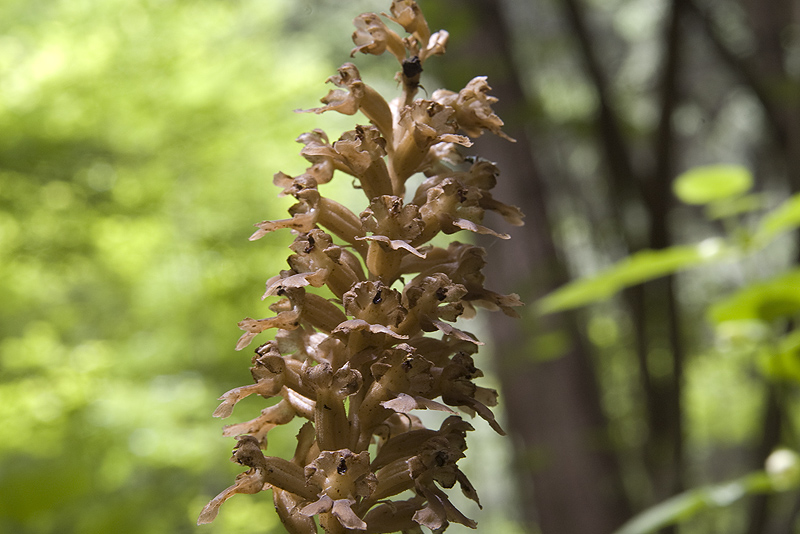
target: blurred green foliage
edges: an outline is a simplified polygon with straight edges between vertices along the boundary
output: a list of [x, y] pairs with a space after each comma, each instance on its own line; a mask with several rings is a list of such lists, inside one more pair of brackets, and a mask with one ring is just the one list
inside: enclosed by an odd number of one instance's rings
[[710, 239], [694, 245], [675, 246], [660, 250], [644, 250], [632, 254], [609, 269], [593, 277], [577, 280], [551, 293], [536, 304], [540, 313], [549, 313], [581, 306], [593, 302], [609, 298], [623, 289], [688, 268], [721, 258], [728, 252], [722, 240]]
[[292, 109], [312, 107], [326, 90], [321, 84], [334, 68], [318, 50], [325, 35], [305, 31], [286, 34], [289, 17], [302, 26], [302, 6], [289, 0], [193, 1], [163, 0], [10, 0], [0, 3], [0, 254], [0, 524], [0, 533], [281, 532], [267, 494], [234, 501], [215, 524], [199, 529], [193, 523], [206, 500], [231, 483], [239, 468], [226, 462], [233, 441], [220, 435], [222, 423], [210, 418], [219, 393], [248, 381], [249, 354], [233, 352], [239, 319], [269, 314], [259, 297], [265, 280], [284, 266], [288, 233], [249, 243], [253, 222], [283, 216], [290, 201], [278, 201], [270, 176], [279, 170], [295, 174], [305, 167], [294, 137], [315, 126], [341, 131], [341, 119], [293, 114]]
[[[279, 232], [253, 243], [247, 239], [259, 220], [284, 218], [292, 199], [279, 199], [271, 177], [278, 171], [296, 175], [308, 166], [293, 139], [312, 128], [323, 128], [334, 139], [364, 118], [292, 113], [316, 105], [329, 88], [322, 83], [349, 54], [352, 16], [363, 11], [385, 9], [389, 3], [353, 0], [346, 11], [330, 0], [10, 0], [0, 3], [0, 238], [0, 486], [0, 532], [20, 534], [167, 533], [282, 533], [269, 492], [232, 499], [212, 525], [194, 525], [205, 502], [232, 483], [242, 466], [227, 462], [235, 439], [221, 437], [222, 425], [254, 418], [263, 404], [243, 402], [236, 409], [234, 422], [211, 419], [219, 394], [249, 382], [250, 351], [234, 352], [241, 318], [268, 316], [267, 303], [259, 301], [266, 280], [285, 267], [291, 235]], [[490, 431], [474, 433], [465, 469], [475, 478], [492, 478], [481, 498], [489, 510], [480, 523], [510, 533], [519, 531], [508, 515], [510, 485], [495, 473], [508, 467], [508, 445]], [[291, 457], [298, 424], [271, 431], [268, 455]], [[360, 195], [346, 179], [321, 188], [338, 188], [332, 196], [361, 212]], [[378, 62], [364, 61], [358, 65], [382, 91], [396, 89]]]
[[[674, 186], [674, 192], [684, 203], [705, 205], [707, 218], [712, 219], [722, 218], [726, 232], [725, 237], [709, 237], [695, 244], [675, 245], [662, 249], [635, 252], [595, 275], [573, 281], [539, 300], [536, 305], [539, 312], [545, 314], [571, 309], [608, 299], [623, 289], [705, 264], [738, 259], [756, 255], [782, 234], [796, 230], [800, 225], [800, 194], [793, 195], [762, 215], [751, 229], [742, 217], [763, 207], [757, 196], [746, 194], [754, 184], [751, 173], [743, 167], [732, 165], [714, 165], [695, 168], [677, 177]], [[746, 286], [737, 293], [713, 303], [709, 312], [715, 324], [734, 319], [749, 318], [767, 321], [794, 315], [800, 310], [800, 272], [793, 270], [768, 280]]]
[[[800, 270], [793, 267], [769, 276], [743, 280], [739, 287], [703, 303], [708, 321], [715, 329], [716, 345], [692, 361], [686, 376], [687, 435], [694, 446], [715, 443], [744, 443], [756, 434], [758, 386], [748, 376], [756, 367], [765, 381], [775, 384], [800, 384], [800, 334], [796, 320], [800, 311]], [[759, 216], [751, 217], [763, 203], [740, 200], [755, 198], [749, 192], [755, 182], [747, 168], [731, 165], [716, 165], [694, 168], [676, 178], [673, 188], [675, 195], [685, 203], [705, 206], [708, 220], [722, 219], [725, 235], [706, 239], [695, 245], [674, 245], [663, 249], [635, 252], [596, 275], [572, 281], [537, 302], [539, 313], [551, 313], [602, 301], [629, 287], [705, 264], [720, 273], [725, 267], [724, 263], [754, 261], [782, 234], [796, 230], [800, 225], [800, 195], [794, 195]], [[794, 451], [785, 449], [766, 460], [766, 472], [759, 470], [725, 483], [697, 486], [640, 512], [614, 534], [644, 534], [731, 506], [749, 495], [796, 490], [800, 484], [800, 456]], [[776, 456], [790, 458], [778, 470], [769, 468]], [[590, 321], [589, 336], [599, 346], [602, 340], [593, 331]]]
[[753, 177], [747, 169], [737, 165], [711, 165], [693, 168], [677, 177], [673, 184], [674, 193], [683, 203], [703, 205], [741, 195], [753, 187]]

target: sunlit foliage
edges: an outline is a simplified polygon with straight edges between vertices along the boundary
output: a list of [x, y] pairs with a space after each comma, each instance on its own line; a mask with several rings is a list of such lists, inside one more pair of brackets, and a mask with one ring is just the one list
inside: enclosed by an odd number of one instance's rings
[[[329, 65], [313, 52], [314, 38], [294, 39], [290, 48], [281, 32], [294, 7], [290, 1], [195, 2], [131, 0], [9, 1], [0, 3], [0, 255], [0, 521], [1, 532], [149, 532], [195, 532], [194, 518], [208, 495], [235, 471], [215, 461], [231, 447], [210, 420], [216, 394], [241, 380], [239, 365], [229, 365], [242, 313], [258, 315], [263, 272], [281, 269], [281, 259], [271, 254], [272, 247], [284, 249], [286, 237], [255, 247], [246, 240], [253, 222], [285, 211], [268, 188], [273, 171], [299, 167], [293, 136], [309, 128], [309, 118], [289, 113], [318, 99], [317, 84], [328, 75]], [[238, 532], [257, 523], [263, 532], [279, 531], [266, 498], [262, 507], [242, 502], [242, 509], [203, 531]]]

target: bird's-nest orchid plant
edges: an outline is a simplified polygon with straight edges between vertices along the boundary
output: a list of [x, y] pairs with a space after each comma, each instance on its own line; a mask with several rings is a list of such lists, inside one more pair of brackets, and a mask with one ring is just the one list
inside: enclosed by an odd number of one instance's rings
[[[476, 523], [454, 507], [444, 489], [458, 484], [465, 495], [478, 503], [477, 492], [456, 463], [465, 456], [467, 431], [474, 429], [457, 412], [481, 416], [496, 432], [503, 433], [490, 408], [497, 403], [497, 392], [474, 383], [482, 374], [472, 359], [482, 343], [454, 321], [473, 316], [477, 305], [516, 316], [513, 308], [521, 304], [516, 295], [503, 295], [484, 288], [484, 249], [455, 240], [445, 248], [430, 244], [435, 236], [463, 231], [509, 238], [482, 225], [486, 210], [498, 212], [511, 225], [522, 225], [522, 212], [491, 197], [499, 173], [496, 165], [484, 159], [463, 157], [457, 149], [487, 130], [506, 139], [484, 76], [474, 78], [459, 92], [436, 90], [427, 98], [416, 98], [425, 62], [445, 52], [448, 32], [432, 33], [415, 0], [393, 0], [389, 15], [363, 14], [356, 18], [352, 53], [379, 55], [389, 51], [402, 65], [397, 77], [402, 93], [391, 103], [363, 81], [355, 64], [345, 63], [328, 81], [335, 86], [310, 113], [362, 114], [368, 121], [332, 142], [320, 129], [299, 136], [308, 169], [296, 177], [277, 172], [273, 183], [297, 200], [286, 219], [259, 223], [251, 241], [285, 228], [295, 234], [287, 269], [267, 280], [265, 296], [277, 296], [270, 318], [241, 320], [240, 351], [266, 330], [276, 330], [274, 338], [256, 347], [251, 369], [254, 383], [226, 392], [214, 416], [229, 417], [237, 402], [250, 395], [280, 399], [251, 421], [226, 426], [224, 435], [237, 437], [232, 460], [249, 468], [202, 509], [198, 524], [212, 522], [224, 502], [237, 493], [254, 494], [271, 488], [277, 512], [289, 534], [316, 533], [318, 523], [327, 533], [422, 533], [422, 527], [441, 533], [451, 521], [475, 528]], [[337, 175], [348, 175], [367, 198], [360, 214], [320, 194], [318, 187]], [[295, 454], [289, 459], [265, 455], [269, 430], [299, 418], [306, 420], [298, 432]], [[433, 409], [449, 414], [438, 428], [427, 428], [413, 412]], [[405, 189], [408, 179], [419, 173], [424, 179], [412, 194]], [[403, 38], [390, 25], [408, 33]]]

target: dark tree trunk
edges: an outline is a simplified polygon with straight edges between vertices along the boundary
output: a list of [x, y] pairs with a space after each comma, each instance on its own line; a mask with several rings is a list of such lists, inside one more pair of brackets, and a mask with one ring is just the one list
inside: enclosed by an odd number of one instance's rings
[[[526, 520], [538, 524], [544, 534], [603, 534], [611, 532], [629, 517], [629, 508], [623, 492], [618, 466], [607, 436], [607, 423], [603, 413], [590, 355], [574, 320], [568, 314], [537, 318], [529, 310], [522, 321], [498, 320], [492, 324], [498, 374], [501, 380], [508, 430], [514, 440], [520, 481], [520, 503]], [[536, 169], [535, 150], [526, 131], [531, 125], [526, 109], [526, 100], [509, 47], [509, 32], [497, 1], [481, 0], [448, 2], [470, 11], [479, 22], [467, 47], [452, 42], [448, 55], [457, 62], [467, 60], [475, 68], [483, 67], [496, 96], [501, 100], [494, 108], [506, 122], [505, 131], [518, 141], [514, 144], [487, 134], [476, 143], [476, 153], [498, 162], [501, 174], [497, 197], [520, 205], [526, 213], [526, 226], [514, 231], [509, 242], [483, 243], [490, 249], [490, 262], [487, 270], [488, 286], [505, 292], [518, 291], [529, 304], [567, 281], [568, 277], [557, 252], [548, 218], [547, 191]], [[455, 88], [467, 81], [450, 72], [447, 86]]]
[[[795, 193], [800, 191], [800, 93], [797, 89], [797, 80], [792, 80], [785, 70], [785, 49], [781, 40], [790, 24], [795, 23], [800, 15], [800, 8], [795, 0], [778, 0], [766, 3], [753, 0], [742, 0], [741, 5], [746, 13], [755, 43], [752, 53], [743, 58], [733, 53], [717, 32], [712, 16], [694, 2], [690, 2], [691, 11], [702, 24], [703, 30], [722, 61], [752, 93], [761, 105], [767, 126], [773, 136], [770, 154], [783, 167], [790, 189]], [[774, 384], [765, 384], [764, 411], [761, 420], [761, 437], [753, 452], [752, 469], [760, 469], [767, 455], [781, 443], [786, 410], [778, 393], [780, 388]], [[770, 507], [775, 503], [772, 495], [758, 495], [751, 499], [746, 533], [751, 534], [789, 531], [773, 526], [781, 521], [770, 520]], [[796, 508], [790, 512], [786, 521], [791, 523], [796, 512]]]
[[[649, 304], [643, 307], [649, 317], [649, 327], [662, 324], [665, 330], [648, 337], [662, 340], [671, 357], [671, 373], [666, 380], [654, 383], [656, 393], [649, 408], [651, 437], [648, 449], [657, 500], [661, 501], [683, 490], [684, 446], [682, 402], [684, 357], [683, 337], [680, 332], [680, 312], [675, 296], [674, 277], [669, 277], [644, 284]], [[668, 223], [668, 214], [673, 205], [672, 180], [676, 170], [677, 148], [672, 116], [680, 100], [680, 76], [683, 57], [685, 0], [673, 0], [664, 30], [662, 67], [659, 80], [658, 95], [660, 114], [658, 126], [653, 139], [654, 169], [646, 187], [645, 200], [650, 219], [649, 246], [657, 250], [669, 247], [672, 243]]]
[[[593, 87], [598, 101], [598, 109], [594, 118], [595, 136], [598, 152], [604, 155], [610, 190], [610, 199], [620, 236], [630, 253], [645, 248], [662, 249], [672, 245], [666, 217], [672, 206], [671, 182], [675, 171], [676, 145], [672, 122], [672, 116], [678, 102], [683, 18], [686, 8], [684, 0], [675, 0], [665, 21], [662, 58], [656, 97], [660, 108], [660, 119], [653, 137], [649, 169], [634, 170], [631, 144], [622, 132], [605, 70], [601, 64], [599, 40], [587, 23], [588, 15], [581, 0], [562, 0], [564, 18], [572, 32], [585, 69], [587, 79]], [[649, 437], [642, 450], [656, 501], [662, 500], [682, 489], [681, 474], [683, 469], [682, 388], [684, 352], [679, 331], [679, 310], [675, 300], [673, 278], [668, 278], [628, 289], [624, 295], [634, 329], [634, 341]], [[626, 227], [624, 220], [624, 205], [638, 204], [647, 215], [650, 223], [644, 239]], [[653, 375], [651, 361], [654, 347], [667, 349], [671, 362], [671, 374], [667, 377]]]

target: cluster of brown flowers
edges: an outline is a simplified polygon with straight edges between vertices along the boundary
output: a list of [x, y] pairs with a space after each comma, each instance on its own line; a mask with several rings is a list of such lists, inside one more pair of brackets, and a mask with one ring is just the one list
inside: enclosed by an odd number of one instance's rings
[[[301, 154], [311, 165], [299, 176], [276, 173], [274, 183], [296, 199], [288, 219], [259, 223], [251, 241], [285, 227], [296, 233], [286, 270], [268, 280], [265, 295], [281, 297], [269, 307], [276, 315], [263, 319], [246, 319], [238, 324], [244, 332], [236, 348], [243, 349], [264, 330], [277, 329], [276, 337], [255, 349], [251, 370], [255, 383], [226, 392], [214, 415], [228, 418], [237, 402], [250, 395], [281, 398], [251, 421], [227, 426], [223, 434], [238, 437], [232, 460], [250, 468], [203, 509], [198, 524], [212, 522], [223, 502], [235, 494], [272, 489], [275, 507], [288, 532], [295, 534], [317, 533], [316, 520], [328, 533], [363, 532], [421, 532], [421, 525], [440, 533], [451, 521], [472, 527], [476, 524], [454, 507], [444, 490], [458, 483], [466, 496], [478, 502], [476, 491], [456, 464], [464, 456], [466, 432], [473, 429], [453, 408], [485, 419], [497, 432], [503, 433], [489, 407], [496, 405], [496, 392], [473, 383], [482, 374], [471, 357], [481, 344], [474, 336], [453, 324], [457, 318], [474, 316], [476, 306], [502, 310], [511, 317], [520, 303], [517, 295], [502, 295], [483, 288], [484, 249], [455, 241], [445, 248], [430, 245], [431, 238], [463, 230], [507, 238], [481, 224], [486, 210], [495, 211], [513, 225], [523, 224], [520, 210], [495, 200], [490, 193], [499, 172], [493, 162], [460, 156], [455, 145], [470, 146], [469, 136], [480, 136], [485, 129], [504, 137], [485, 78], [477, 77], [458, 93], [438, 89], [427, 99], [415, 99], [425, 60], [444, 53], [449, 34], [443, 30], [433, 34], [414, 0], [393, 0], [388, 18], [410, 34], [403, 39], [373, 12], [356, 17], [353, 52], [379, 55], [388, 50], [402, 65], [397, 77], [403, 93], [392, 105], [362, 80], [356, 65], [346, 63], [328, 80], [336, 86], [312, 112], [362, 113], [369, 120], [332, 143], [320, 129], [299, 136]], [[336, 171], [352, 176], [367, 198], [368, 205], [359, 216], [338, 202], [322, 196], [317, 187], [330, 181]], [[298, 433], [296, 451], [290, 460], [265, 455], [268, 431], [299, 417], [307, 420]], [[449, 413], [439, 429], [427, 429], [412, 412], [425, 409]], [[417, 172], [425, 177], [412, 196], [406, 197], [405, 184]]]

